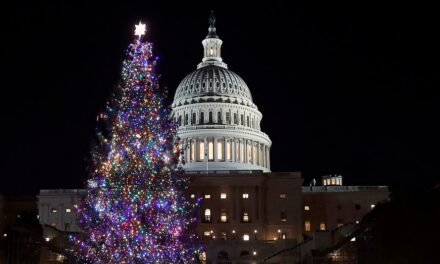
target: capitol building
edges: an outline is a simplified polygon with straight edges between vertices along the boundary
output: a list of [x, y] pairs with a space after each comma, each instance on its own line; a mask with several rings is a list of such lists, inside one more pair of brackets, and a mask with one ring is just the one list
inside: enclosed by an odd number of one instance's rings
[[[380, 201], [387, 199], [388, 193], [386, 186], [343, 186], [342, 176], [326, 175], [322, 185], [303, 186], [303, 180], [300, 172], [272, 172], [270, 168], [270, 152], [272, 143], [268, 135], [261, 131], [262, 114], [252, 99], [251, 89], [238, 74], [230, 70], [223, 60], [221, 50], [223, 42], [217, 34], [215, 26], [215, 18], [211, 13], [207, 37], [202, 40], [203, 58], [194, 71], [185, 76], [177, 88], [172, 105], [173, 115], [179, 124], [178, 131], [184, 153], [184, 171], [191, 176], [190, 197], [194, 199], [201, 198], [202, 202], [197, 212], [199, 221], [196, 230], [206, 250], [200, 257], [201, 263], [307, 263], [313, 250], [329, 247], [338, 243], [337, 238], [342, 229], [353, 230], [357, 228], [356, 223]], [[71, 232], [79, 232], [73, 207], [85, 193], [84, 189], [41, 190], [38, 196], [39, 217], [48, 247], [46, 263], [54, 263], [63, 251], [55, 251], [57, 239]]]

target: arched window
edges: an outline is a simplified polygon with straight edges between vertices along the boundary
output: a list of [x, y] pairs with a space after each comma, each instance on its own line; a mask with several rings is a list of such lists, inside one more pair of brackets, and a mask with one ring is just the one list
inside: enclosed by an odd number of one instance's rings
[[204, 217], [204, 222], [209, 222], [207, 223], [211, 222], [211, 210], [207, 208], [206, 210], [205, 208]]
[[196, 124], [196, 113], [192, 113], [192, 117], [191, 122], [192, 125]]
[[222, 118], [221, 113], [219, 110], [217, 117], [217, 123], [221, 124], [222, 122]]
[[210, 110], [209, 114], [209, 118], [208, 122], [211, 123], [213, 123], [213, 114]]
[[200, 115], [200, 119], [199, 123], [202, 124], [206, 123], [205, 122], [204, 117], [204, 112], [201, 112]]

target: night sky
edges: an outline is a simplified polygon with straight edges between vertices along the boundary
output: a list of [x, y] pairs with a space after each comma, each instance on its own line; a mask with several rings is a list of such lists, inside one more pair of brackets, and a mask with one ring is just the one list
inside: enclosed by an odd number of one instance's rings
[[415, 6], [402, 3], [376, 4], [369, 2], [355, 5], [333, 1], [311, 5], [293, 2], [293, 8], [282, 2], [268, 1], [261, 4], [238, 5], [238, 1], [206, 1], [202, 4], [179, 4], [163, 1], [156, 3], [148, 1], [132, 2], [121, 5], [109, 4], [96, 5], [71, 3], [22, 3], [3, 8], [2, 25], [1, 142], [0, 193], [37, 193], [38, 189], [59, 188], [82, 188], [85, 177], [85, 159], [94, 130], [96, 117], [118, 81], [124, 52], [133, 37], [134, 24], [141, 20], [147, 23], [149, 40], [155, 43], [154, 53], [160, 57], [161, 85], [168, 87], [172, 96], [181, 79], [196, 68], [202, 57], [202, 40], [207, 34], [209, 10], [214, 9], [217, 17], [217, 33], [223, 41], [222, 56], [231, 70], [239, 74], [248, 84], [255, 102], [263, 114], [262, 129], [273, 141], [271, 152], [272, 171], [302, 171], [306, 185], [312, 177], [317, 179], [326, 174], [342, 174], [346, 184], [385, 185], [418, 183], [426, 184], [438, 179], [440, 143], [438, 90], [439, 68], [438, 14], [433, 6]]

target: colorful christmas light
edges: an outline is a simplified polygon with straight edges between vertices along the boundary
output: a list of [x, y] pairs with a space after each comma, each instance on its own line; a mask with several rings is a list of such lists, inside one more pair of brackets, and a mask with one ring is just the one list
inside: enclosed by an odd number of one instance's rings
[[123, 64], [121, 84], [108, 104], [104, 113], [98, 115], [97, 143], [92, 149], [91, 154], [90, 177], [87, 183], [87, 194], [82, 204], [78, 206], [79, 224], [84, 233], [71, 237], [74, 244], [74, 255], [80, 263], [194, 263], [198, 258], [199, 250], [196, 234], [192, 229], [196, 222], [194, 211], [197, 203], [190, 200], [187, 192], [189, 179], [183, 172], [181, 164], [181, 151], [176, 134], [177, 125], [171, 116], [171, 109], [165, 106], [166, 90], [160, 88], [155, 70], [157, 60], [152, 58], [152, 43], [143, 40], [141, 32], [146, 26], [140, 23], [136, 28], [137, 37], [129, 47], [127, 57]]

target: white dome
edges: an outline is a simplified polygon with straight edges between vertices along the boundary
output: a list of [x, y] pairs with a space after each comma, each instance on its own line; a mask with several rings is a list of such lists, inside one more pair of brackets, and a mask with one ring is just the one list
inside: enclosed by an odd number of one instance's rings
[[197, 69], [186, 76], [181, 82], [177, 88], [172, 106], [174, 116], [178, 123], [178, 135], [181, 139], [185, 162], [184, 169], [188, 172], [200, 173], [218, 171], [251, 171], [256, 170], [270, 172], [270, 151], [271, 141], [267, 135], [261, 131], [260, 126], [262, 115], [253, 101], [249, 88], [240, 76], [229, 70], [220, 55], [222, 42], [217, 35], [211, 19], [208, 37], [202, 41], [204, 48], [204, 56]]
[[249, 88], [240, 76], [224, 67], [213, 65], [207, 65], [209, 66], [202, 67], [192, 72], [185, 77], [178, 86], [174, 98], [173, 107], [193, 103], [193, 101], [202, 102], [213, 101], [214, 98], [237, 104], [245, 105], [256, 108], [252, 101], [252, 97]]

